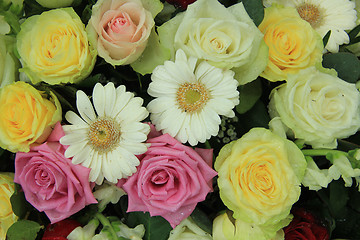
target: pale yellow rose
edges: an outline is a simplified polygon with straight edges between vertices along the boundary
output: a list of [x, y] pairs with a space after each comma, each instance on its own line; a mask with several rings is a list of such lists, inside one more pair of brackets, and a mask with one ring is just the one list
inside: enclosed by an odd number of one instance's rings
[[92, 7], [92, 15], [86, 28], [89, 35], [90, 43], [96, 47], [99, 56], [103, 58], [107, 62], [113, 65], [123, 65], [132, 63], [140, 57], [147, 45], [148, 40], [154, 26], [155, 25], [154, 18], [163, 7], [162, 3], [158, 0], [154, 0], [150, 1], [146, 0], [100, 0]]
[[285, 8], [277, 5], [265, 9], [265, 15], [263, 20], [259, 27], [260, 31], [264, 34], [264, 38], [265, 42], [269, 48], [269, 59], [268, 66], [261, 75], [263, 77], [271, 81], [279, 81], [286, 80], [289, 73], [296, 73], [300, 70], [312, 66], [322, 61], [323, 44], [320, 35], [312, 28], [310, 24], [301, 18], [295, 8]]
[[12, 206], [10, 201], [10, 197], [11, 197], [15, 190], [15, 186], [13, 181], [14, 177], [14, 173], [8, 173], [2, 172], [4, 173], [0, 173], [0, 239], [5, 239], [6, 237], [6, 233], [8, 229], [11, 225], [17, 221], [18, 217], [13, 213]]
[[182, 222], [178, 225], [170, 232], [168, 240], [211, 240], [213, 239], [211, 235], [199, 227], [190, 216], [189, 217], [181, 221]]
[[220, 196], [225, 205], [234, 212], [233, 216], [236, 220], [240, 220], [245, 223], [259, 226], [269, 239], [273, 237], [277, 231], [288, 224], [284, 220], [289, 214], [292, 206], [299, 198], [301, 189], [300, 184], [306, 168], [306, 161], [303, 154], [294, 143], [277, 135], [266, 129], [262, 128], [253, 128], [239, 139], [224, 146], [221, 150], [215, 162], [215, 169], [218, 173], [218, 184], [220, 191]]
[[336, 148], [337, 144], [337, 139], [345, 138], [356, 133], [360, 127], [360, 94], [355, 85], [346, 82], [339, 78], [335, 75], [329, 74], [329, 71], [323, 72], [313, 67], [298, 72], [297, 74], [289, 74], [287, 82], [272, 91], [269, 106], [269, 113], [272, 118], [280, 117], [281, 122], [286, 126], [287, 135], [298, 139], [302, 139], [306, 144], [312, 145], [313, 148]]
[[23, 67], [21, 71], [25, 72], [34, 84], [43, 81], [50, 84], [69, 83], [76, 83], [87, 77], [91, 72], [94, 66], [96, 59], [96, 50], [89, 46], [88, 39], [84, 25], [75, 11], [71, 8], [63, 8], [44, 12], [40, 15], [35, 15], [27, 18], [21, 26], [21, 30], [17, 36], [17, 49], [20, 56]]
[[62, 1], [56, 0], [36, 0], [36, 2], [40, 4], [42, 6], [48, 8], [59, 8], [71, 6], [73, 4], [74, 0], [60, 0]]
[[[279, 230], [274, 234], [269, 226], [261, 226], [234, 219], [232, 217], [230, 212], [225, 212], [216, 217], [213, 222], [213, 240], [255, 240], [253, 239], [260, 240], [284, 240], [284, 233], [282, 229]], [[284, 226], [291, 222], [292, 216], [290, 215], [283, 220]], [[274, 236], [269, 239], [267, 232], [270, 228], [270, 235]]]
[[61, 105], [55, 95], [50, 92], [47, 100], [46, 94], [39, 91], [27, 83], [19, 81], [0, 89], [0, 147], [13, 152], [21, 151], [22, 152], [28, 152], [31, 144], [44, 142], [51, 132], [52, 128], [51, 128], [56, 122], [61, 121], [62, 117]]
[[14, 55], [12, 50], [14, 46], [15, 42], [15, 38], [10, 36], [0, 34], [0, 87], [10, 84], [18, 80], [19, 76], [18, 67], [19, 69], [19, 61]]

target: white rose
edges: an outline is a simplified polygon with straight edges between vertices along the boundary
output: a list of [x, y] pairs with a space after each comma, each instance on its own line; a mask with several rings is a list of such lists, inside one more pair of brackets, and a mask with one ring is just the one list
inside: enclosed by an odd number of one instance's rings
[[337, 139], [345, 138], [356, 133], [360, 127], [360, 94], [354, 84], [350, 84], [335, 76], [318, 70], [314, 67], [302, 70], [297, 74], [290, 74], [286, 83], [273, 90], [271, 94], [271, 100], [269, 104], [269, 113], [272, 118], [279, 117], [283, 123], [288, 129], [288, 135], [303, 140], [314, 148], [336, 148], [337, 144]]
[[180, 49], [184, 50], [187, 55], [206, 60], [212, 65], [219, 68], [231, 69], [236, 73], [235, 78], [241, 84], [245, 84], [257, 78], [267, 65], [268, 59], [268, 49], [263, 40], [263, 35], [248, 15], [242, 3], [235, 4], [228, 8], [225, 7], [216, 0], [198, 0], [190, 5], [184, 13], [175, 15], [175, 17], [158, 28], [158, 31], [161, 43], [171, 51], [173, 57], [176, 50]]

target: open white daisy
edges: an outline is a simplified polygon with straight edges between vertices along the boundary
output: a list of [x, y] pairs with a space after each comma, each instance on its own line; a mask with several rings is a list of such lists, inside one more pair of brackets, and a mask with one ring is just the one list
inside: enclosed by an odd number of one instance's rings
[[267, 7], [274, 3], [277, 3], [287, 7], [295, 7], [302, 18], [310, 23], [313, 28], [323, 37], [324, 37], [329, 30], [331, 30], [331, 34], [327, 44], [325, 47], [329, 52], [338, 52], [340, 45], [349, 43], [349, 37], [345, 30], [352, 30], [356, 25], [357, 15], [355, 8], [355, 3], [349, 0], [264, 0], [263, 2], [265, 7]]
[[156, 67], [153, 72], [151, 77], [152, 81], [149, 86], [148, 93], [156, 98], [149, 103], [147, 107], [150, 113], [150, 118], [157, 130], [167, 133], [183, 143], [188, 142], [193, 146], [200, 142], [204, 142], [212, 136], [217, 135], [221, 121], [219, 115], [223, 115], [229, 117], [234, 117], [235, 113], [232, 110], [239, 102], [237, 87], [238, 81], [234, 79], [234, 73], [230, 70], [223, 70], [212, 66], [205, 61], [200, 62], [197, 66], [197, 59], [193, 57], [187, 58], [183, 50], [179, 49], [176, 53], [175, 62], [167, 61], [162, 65]]
[[146, 141], [150, 128], [148, 124], [141, 123], [148, 115], [146, 108], [142, 107], [143, 99], [138, 97], [134, 97], [133, 93], [126, 92], [125, 86], [121, 85], [116, 89], [113, 83], [109, 83], [104, 87], [98, 82], [93, 89], [92, 99], [96, 113], [87, 95], [81, 90], [77, 91], [77, 97], [76, 102], [80, 117], [72, 111], [68, 111], [65, 116], [66, 120], [73, 125], [63, 125], [65, 136], [60, 139], [60, 143], [64, 145], [69, 145], [64, 156], [68, 158], [72, 157], [73, 164], [80, 164], [91, 169], [89, 180], [101, 185], [105, 177], [109, 182], [115, 183], [120, 179], [130, 176], [136, 172], [136, 168], [139, 164], [139, 160], [135, 155], [141, 154], [147, 151]]

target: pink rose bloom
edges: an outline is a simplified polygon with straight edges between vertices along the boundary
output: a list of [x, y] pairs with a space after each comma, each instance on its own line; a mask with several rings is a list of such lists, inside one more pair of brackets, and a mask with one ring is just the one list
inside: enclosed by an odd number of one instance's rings
[[[154, 17], [151, 12], [144, 7], [141, 0], [100, 0], [92, 7], [92, 15], [87, 26], [87, 31], [89, 35], [89, 41], [97, 50], [99, 56], [105, 59], [105, 61], [113, 65], [123, 65], [132, 63], [140, 57], [145, 48], [152, 29], [154, 25]], [[153, 4], [158, 3], [155, 0]]]
[[82, 209], [88, 204], [97, 203], [92, 193], [92, 187], [88, 180], [90, 171], [91, 170], [80, 165], [73, 165], [70, 159], [64, 157], [65, 147], [59, 143], [59, 139], [65, 135], [59, 121], [45, 143], [30, 148], [28, 153], [18, 152], [15, 159], [15, 176], [14, 181], [22, 186], [26, 198], [38, 211], [44, 211], [52, 223], [62, 220], [74, 214]]
[[140, 164], [136, 173], [129, 177], [122, 187], [127, 192], [129, 201], [128, 206], [128, 212], [135, 211], [148, 211], [151, 216], [160, 215], [170, 223], [173, 228], [192, 213], [198, 202], [205, 200], [206, 196], [212, 189], [212, 178], [218, 174], [211, 167], [213, 154], [212, 149], [194, 149], [182, 144], [168, 134], [165, 134], [160, 136], [149, 139], [147, 142], [152, 144], [146, 153], [138, 156]]

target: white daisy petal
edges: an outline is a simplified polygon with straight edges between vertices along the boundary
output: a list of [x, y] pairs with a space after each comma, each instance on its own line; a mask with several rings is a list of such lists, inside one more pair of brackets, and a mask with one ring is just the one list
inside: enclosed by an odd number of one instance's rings
[[79, 90], [78, 90], [76, 95], [77, 95], [76, 105], [80, 115], [87, 123], [90, 123], [96, 119], [96, 116], [92, 105], [88, 97], [83, 91]]
[[88, 159], [92, 158], [93, 152], [94, 151], [91, 151], [90, 147], [85, 145], [83, 149], [77, 154], [73, 156], [72, 161], [73, 164], [79, 164], [83, 162], [87, 159]]
[[116, 103], [113, 110], [112, 116], [115, 117], [119, 114], [122, 110], [129, 102], [134, 96], [134, 94], [129, 92], [125, 92], [125, 86], [121, 85], [116, 90]]
[[103, 86], [99, 83], [97, 83], [94, 88], [93, 91], [93, 103], [98, 116], [104, 116], [105, 112], [105, 103], [106, 105], [105, 98], [105, 91]]
[[114, 106], [116, 102], [116, 91], [115, 87], [113, 83], [109, 83], [104, 87], [105, 91], [105, 114], [106, 116], [110, 116], [112, 115]]
[[72, 111], [67, 111], [65, 115], [65, 119], [70, 123], [77, 126], [83, 126], [87, 127], [89, 125], [75, 113]]

